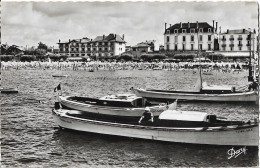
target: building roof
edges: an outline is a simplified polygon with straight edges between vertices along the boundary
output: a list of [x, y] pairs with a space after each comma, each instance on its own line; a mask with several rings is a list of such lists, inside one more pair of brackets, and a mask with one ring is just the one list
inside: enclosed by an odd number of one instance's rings
[[149, 47], [151, 46], [145, 43], [139, 43], [136, 45], [131, 47], [134, 48], [140, 48], [143, 47], [141, 48], [145, 47]]
[[[126, 43], [123, 38], [116, 34], [111, 33], [107, 36], [103, 35], [104, 36], [98, 36], [92, 40], [92, 42], [119, 42]], [[74, 39], [67, 41], [58, 42], [57, 44], [64, 44], [72, 42], [81, 43], [86, 43], [91, 41], [89, 38], [85, 37], [81, 39]]]
[[165, 34], [167, 31], [168, 30], [170, 30], [170, 33], [174, 33], [174, 29], [175, 31], [177, 28], [178, 32], [178, 33], [182, 33], [182, 30], [185, 29], [186, 29], [186, 32], [189, 33], [190, 33], [190, 29], [195, 29], [195, 32], [197, 32], [197, 28], [203, 28], [203, 32], [208, 32], [208, 28], [211, 28], [212, 29], [211, 31], [213, 32], [213, 27], [206, 22], [191, 23], [187, 22], [189, 23], [178, 23], [173, 25], [165, 30]]
[[251, 32], [245, 29], [229, 30], [229, 29], [225, 32], [219, 34], [248, 34]]
[[123, 38], [116, 34], [111, 33], [107, 36], [103, 35], [104, 36], [98, 36], [92, 41], [97, 41], [104, 42], [102, 41], [109, 42], [120, 42], [125, 43], [125, 40], [124, 42]]

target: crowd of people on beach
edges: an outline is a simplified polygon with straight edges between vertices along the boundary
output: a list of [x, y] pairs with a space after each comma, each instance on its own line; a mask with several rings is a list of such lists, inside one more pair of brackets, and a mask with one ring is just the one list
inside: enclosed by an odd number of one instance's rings
[[204, 71], [217, 70], [223, 72], [241, 71], [247, 67], [247, 64], [243, 63], [229, 62], [206, 62], [202, 63], [196, 62], [181, 62], [177, 63], [165, 62], [103, 62], [99, 61], [81, 62], [66, 62], [68, 61], [60, 62], [46, 62], [34, 61], [32, 62], [1, 62], [1, 70], [12, 70], [10, 69], [19, 70], [29, 70], [33, 69], [40, 70], [81, 70], [85, 71], [90, 70], [94, 71], [101, 70], [108, 70], [112, 71], [119, 70], [164, 70], [173, 71], [193, 69], [197, 69], [201, 65]]

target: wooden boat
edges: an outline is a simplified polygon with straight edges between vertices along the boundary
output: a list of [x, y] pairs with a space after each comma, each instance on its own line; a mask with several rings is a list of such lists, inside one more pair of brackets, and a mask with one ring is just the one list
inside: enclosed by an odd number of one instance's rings
[[[181, 100], [202, 101], [226, 102], [253, 102], [257, 101], [257, 91], [246, 91], [239, 89], [236, 90], [236, 88], [232, 86], [227, 86], [209, 85], [205, 82], [202, 83], [201, 75], [200, 75], [193, 90], [163, 90], [147, 89], [147, 90], [139, 88], [131, 88], [132, 92], [138, 96], [146, 98], [149, 100], [160, 101], [165, 101], [178, 99]], [[246, 89], [248, 88], [243, 88]]]
[[58, 78], [63, 77], [68, 77], [68, 75], [52, 75], [52, 77], [60, 77]]
[[217, 87], [213, 88], [214, 87], [209, 87], [207, 88], [202, 88], [200, 92], [192, 91], [181, 91], [175, 90], [177, 91], [171, 90], [154, 90], [152, 89], [148, 90], [136, 88], [132, 88], [132, 91], [138, 96], [146, 98], [149, 100], [162, 101], [174, 100], [176, 99], [183, 100], [202, 101], [206, 101], [227, 102], [255, 102], [257, 99], [257, 92], [255, 91], [240, 92], [238, 91], [226, 90], [221, 87]]
[[3, 94], [14, 94], [18, 93], [18, 89], [16, 88], [0, 88], [0, 92]]
[[164, 141], [186, 143], [198, 144], [219, 145], [258, 146], [258, 134], [259, 128], [257, 122], [250, 122], [246, 123], [241, 121], [226, 121], [217, 119], [216, 116], [200, 112], [187, 112], [183, 111], [167, 110], [161, 113], [159, 117], [154, 120], [154, 122], [147, 124], [138, 124], [138, 121], [132, 122], [124, 122], [121, 120], [116, 121], [114, 120], [109, 120], [102, 118], [91, 118], [83, 112], [75, 110], [53, 109], [53, 118], [57, 125], [63, 128], [74, 130], [103, 134], [146, 139]]
[[109, 95], [98, 99], [94, 98], [85, 97], [69, 96], [65, 96], [67, 97], [60, 96], [60, 100], [61, 104], [64, 108], [73, 109], [83, 111], [86, 113], [91, 113], [88, 115], [94, 114], [98, 114], [114, 116], [131, 117], [138, 117], [142, 115], [145, 109], [145, 107], [149, 107], [151, 111], [153, 111], [155, 116], [158, 116], [162, 111], [166, 109], [167, 105], [166, 104], [154, 105], [148, 102], [145, 98], [139, 97], [133, 94], [119, 94], [117, 95]]

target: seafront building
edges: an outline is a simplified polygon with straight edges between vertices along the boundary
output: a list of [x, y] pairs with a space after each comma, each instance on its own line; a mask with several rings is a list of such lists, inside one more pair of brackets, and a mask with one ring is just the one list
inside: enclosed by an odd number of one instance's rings
[[59, 41], [58, 46], [59, 44], [59, 53], [68, 55], [70, 57], [77, 57], [88, 56], [97, 58], [106, 57], [111, 57], [121, 55], [124, 51], [125, 53], [125, 46], [126, 42], [124, 40], [124, 34], [122, 37], [116, 34], [111, 33], [108, 35], [98, 36], [94, 39], [90, 39], [85, 37], [81, 39], [75, 39], [63, 42]]
[[[220, 51], [235, 51], [244, 52], [248, 52], [254, 49], [251, 47], [255, 47], [255, 40], [256, 36], [255, 35], [255, 31], [253, 32], [251, 32], [245, 29], [231, 30], [227, 29], [227, 31], [219, 34], [219, 39]], [[251, 34], [251, 36], [248, 35]]]
[[169, 28], [165, 28], [168, 26], [165, 22], [164, 43], [164, 48], [166, 52], [169, 51], [193, 51], [195, 50], [210, 51], [214, 50], [214, 44], [216, 32], [216, 30], [214, 27], [214, 20], [213, 22], [213, 26], [210, 25], [206, 22], [186, 23], [182, 23], [182, 22], [172, 25], [171, 24]]

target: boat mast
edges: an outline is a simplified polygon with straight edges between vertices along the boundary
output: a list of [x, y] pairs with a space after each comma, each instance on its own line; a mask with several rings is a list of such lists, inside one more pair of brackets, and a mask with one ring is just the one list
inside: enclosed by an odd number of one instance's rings
[[201, 60], [199, 52], [200, 51], [199, 46], [199, 24], [197, 20], [197, 31], [198, 45], [198, 49], [197, 56], [199, 59], [199, 70], [200, 84], [200, 91], [202, 88], [202, 81], [201, 66]]

